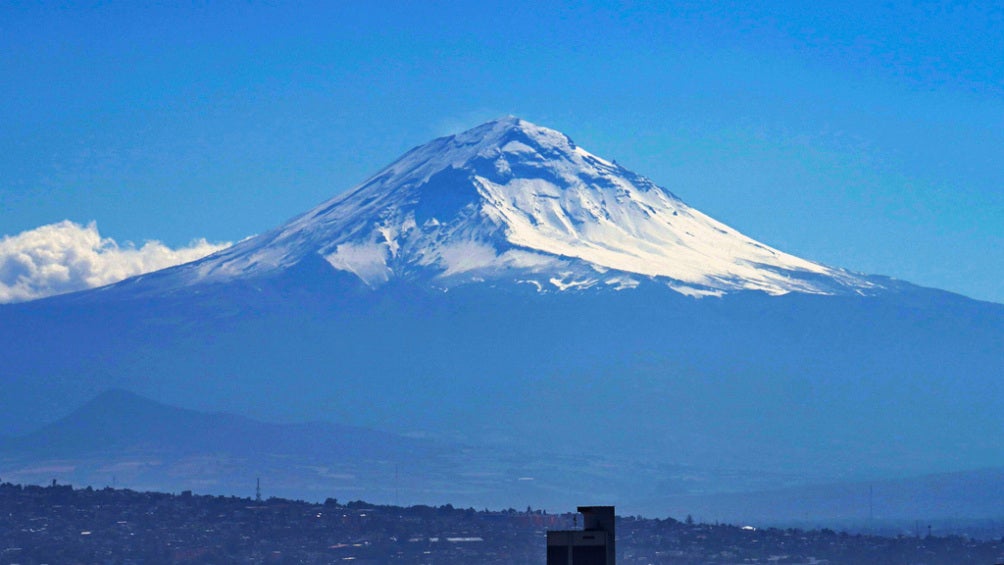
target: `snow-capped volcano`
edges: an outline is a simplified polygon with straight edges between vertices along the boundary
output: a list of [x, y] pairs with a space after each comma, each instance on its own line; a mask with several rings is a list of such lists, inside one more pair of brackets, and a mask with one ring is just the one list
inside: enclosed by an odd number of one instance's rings
[[694, 209], [651, 181], [578, 147], [567, 135], [509, 116], [413, 149], [364, 183], [325, 202], [274, 231], [258, 236], [183, 269], [189, 281], [228, 279], [288, 268], [313, 253], [322, 257], [335, 269], [350, 272], [374, 289], [394, 278], [421, 280], [441, 289], [477, 281], [508, 281], [532, 284], [542, 291], [590, 288], [631, 288], [647, 281], [659, 282], [688, 295], [718, 294], [735, 290], [759, 290], [774, 294], [791, 292], [826, 293], [861, 292], [876, 286], [869, 279], [786, 254], [752, 239]]
[[[186, 408], [288, 422], [319, 420], [482, 447], [507, 456], [468, 467], [456, 489], [481, 494], [490, 482], [510, 497], [519, 476], [536, 477], [527, 495], [549, 507], [568, 507], [575, 492], [599, 492], [609, 500], [639, 500], [639, 510], [664, 513], [667, 495], [788, 487], [790, 478], [824, 484], [834, 478], [921, 474], [1004, 466], [1004, 437], [986, 431], [1004, 428], [1004, 394], [998, 394], [1004, 352], [1004, 307], [906, 283], [833, 269], [771, 249], [694, 210], [654, 183], [579, 148], [565, 135], [511, 117], [417, 147], [367, 181], [269, 232], [197, 261], [80, 293], [0, 306], [1, 430], [22, 434], [53, 422], [107, 388], [123, 389]], [[416, 497], [443, 493], [442, 480], [415, 480]], [[690, 469], [728, 469], [718, 488]], [[340, 488], [360, 489], [362, 484], [338, 478]], [[387, 490], [358, 492], [380, 500]]]

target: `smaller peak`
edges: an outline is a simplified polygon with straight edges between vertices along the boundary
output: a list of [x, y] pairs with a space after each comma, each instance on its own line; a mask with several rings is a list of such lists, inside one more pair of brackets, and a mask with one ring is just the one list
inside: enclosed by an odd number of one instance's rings
[[104, 414], [114, 412], [120, 412], [124, 410], [147, 412], [162, 405], [154, 400], [124, 389], [114, 388], [102, 391], [79, 409], [78, 413], [91, 413]]

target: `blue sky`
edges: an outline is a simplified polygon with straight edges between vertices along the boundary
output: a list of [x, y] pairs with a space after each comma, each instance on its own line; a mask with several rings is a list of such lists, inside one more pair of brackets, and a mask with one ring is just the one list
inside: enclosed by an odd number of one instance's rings
[[267, 4], [229, 3], [145, 6], [140, 3], [3, 3], [0, 13], [0, 234], [12, 234], [68, 219], [83, 224], [95, 220], [103, 235], [139, 243], [152, 238], [177, 247], [197, 238], [228, 242], [266, 230], [359, 182], [413, 146], [508, 113], [565, 132], [584, 147], [651, 178], [710, 215], [785, 251], [835, 266], [890, 276], [1004, 303], [1004, 92], [1004, 9], [985, 4], [840, 2], [668, 3], [374, 2]]

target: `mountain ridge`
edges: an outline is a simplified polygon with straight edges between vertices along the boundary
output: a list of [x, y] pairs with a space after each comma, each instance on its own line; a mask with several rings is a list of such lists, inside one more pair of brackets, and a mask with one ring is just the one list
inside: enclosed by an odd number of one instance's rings
[[[565, 467], [577, 469], [578, 461], [556, 456], [542, 466], [531, 452], [497, 452], [489, 447], [476, 447], [397, 436], [354, 427], [320, 423], [272, 424], [226, 413], [206, 413], [165, 404], [121, 389], [107, 389], [52, 425], [15, 438], [0, 438], [0, 476], [17, 481], [46, 482], [53, 476], [63, 483], [100, 486], [113, 475], [120, 485], [166, 489], [212, 488], [247, 493], [258, 474], [271, 492], [316, 501], [348, 492], [366, 492], [385, 501], [402, 495], [398, 469], [405, 468], [404, 500], [414, 502], [468, 504], [505, 501], [533, 492], [535, 501], [551, 500], [569, 489]], [[643, 507], [682, 516], [688, 514], [729, 521], [748, 521], [789, 525], [808, 520], [834, 527], [834, 521], [870, 526], [862, 512], [868, 492], [874, 491], [878, 517], [912, 525], [914, 519], [960, 518], [999, 519], [1002, 496], [993, 488], [1004, 476], [1004, 466], [889, 479], [852, 480], [823, 484], [800, 481], [794, 476], [749, 476], [746, 490], [720, 487], [729, 470], [631, 464], [611, 459], [589, 473], [600, 473], [604, 482], [617, 483], [619, 474], [639, 474], [655, 488], [642, 494], [628, 485], [618, 485], [617, 500], [626, 507]], [[431, 499], [423, 484], [439, 480], [439, 500]], [[520, 475], [533, 475], [534, 489], [518, 488], [520, 481]], [[594, 487], [580, 476], [578, 488]], [[658, 503], [646, 505], [638, 500], [645, 496]], [[516, 467], [501, 474], [502, 466]]]
[[[50, 457], [106, 451], [139, 450], [192, 452], [228, 449], [235, 453], [246, 453], [258, 449], [302, 449], [310, 445], [315, 450], [323, 445], [326, 450], [358, 456], [368, 456], [394, 450], [428, 453], [434, 450], [433, 445], [387, 433], [362, 428], [315, 421], [292, 424], [274, 424], [224, 412], [203, 412], [162, 403], [124, 389], [112, 388], [103, 391], [80, 407], [56, 421], [24, 435], [4, 438], [0, 445], [14, 452], [41, 452]], [[341, 444], [330, 442], [337, 437]]]

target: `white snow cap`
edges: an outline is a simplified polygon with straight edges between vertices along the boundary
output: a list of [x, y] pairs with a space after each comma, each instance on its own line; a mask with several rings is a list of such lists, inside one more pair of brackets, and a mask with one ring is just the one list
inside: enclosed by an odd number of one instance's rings
[[398, 276], [422, 281], [442, 288], [482, 281], [530, 283], [541, 290], [630, 289], [645, 281], [663, 284], [675, 291], [698, 297], [740, 290], [759, 290], [773, 294], [866, 292], [877, 287], [868, 278], [792, 256], [756, 241], [686, 205], [673, 194], [648, 180], [575, 145], [567, 135], [511, 116], [417, 147], [360, 185], [333, 198], [274, 231], [248, 240], [197, 264], [199, 279], [240, 276], [292, 266], [309, 253], [319, 254], [335, 269], [351, 272], [374, 288]]

